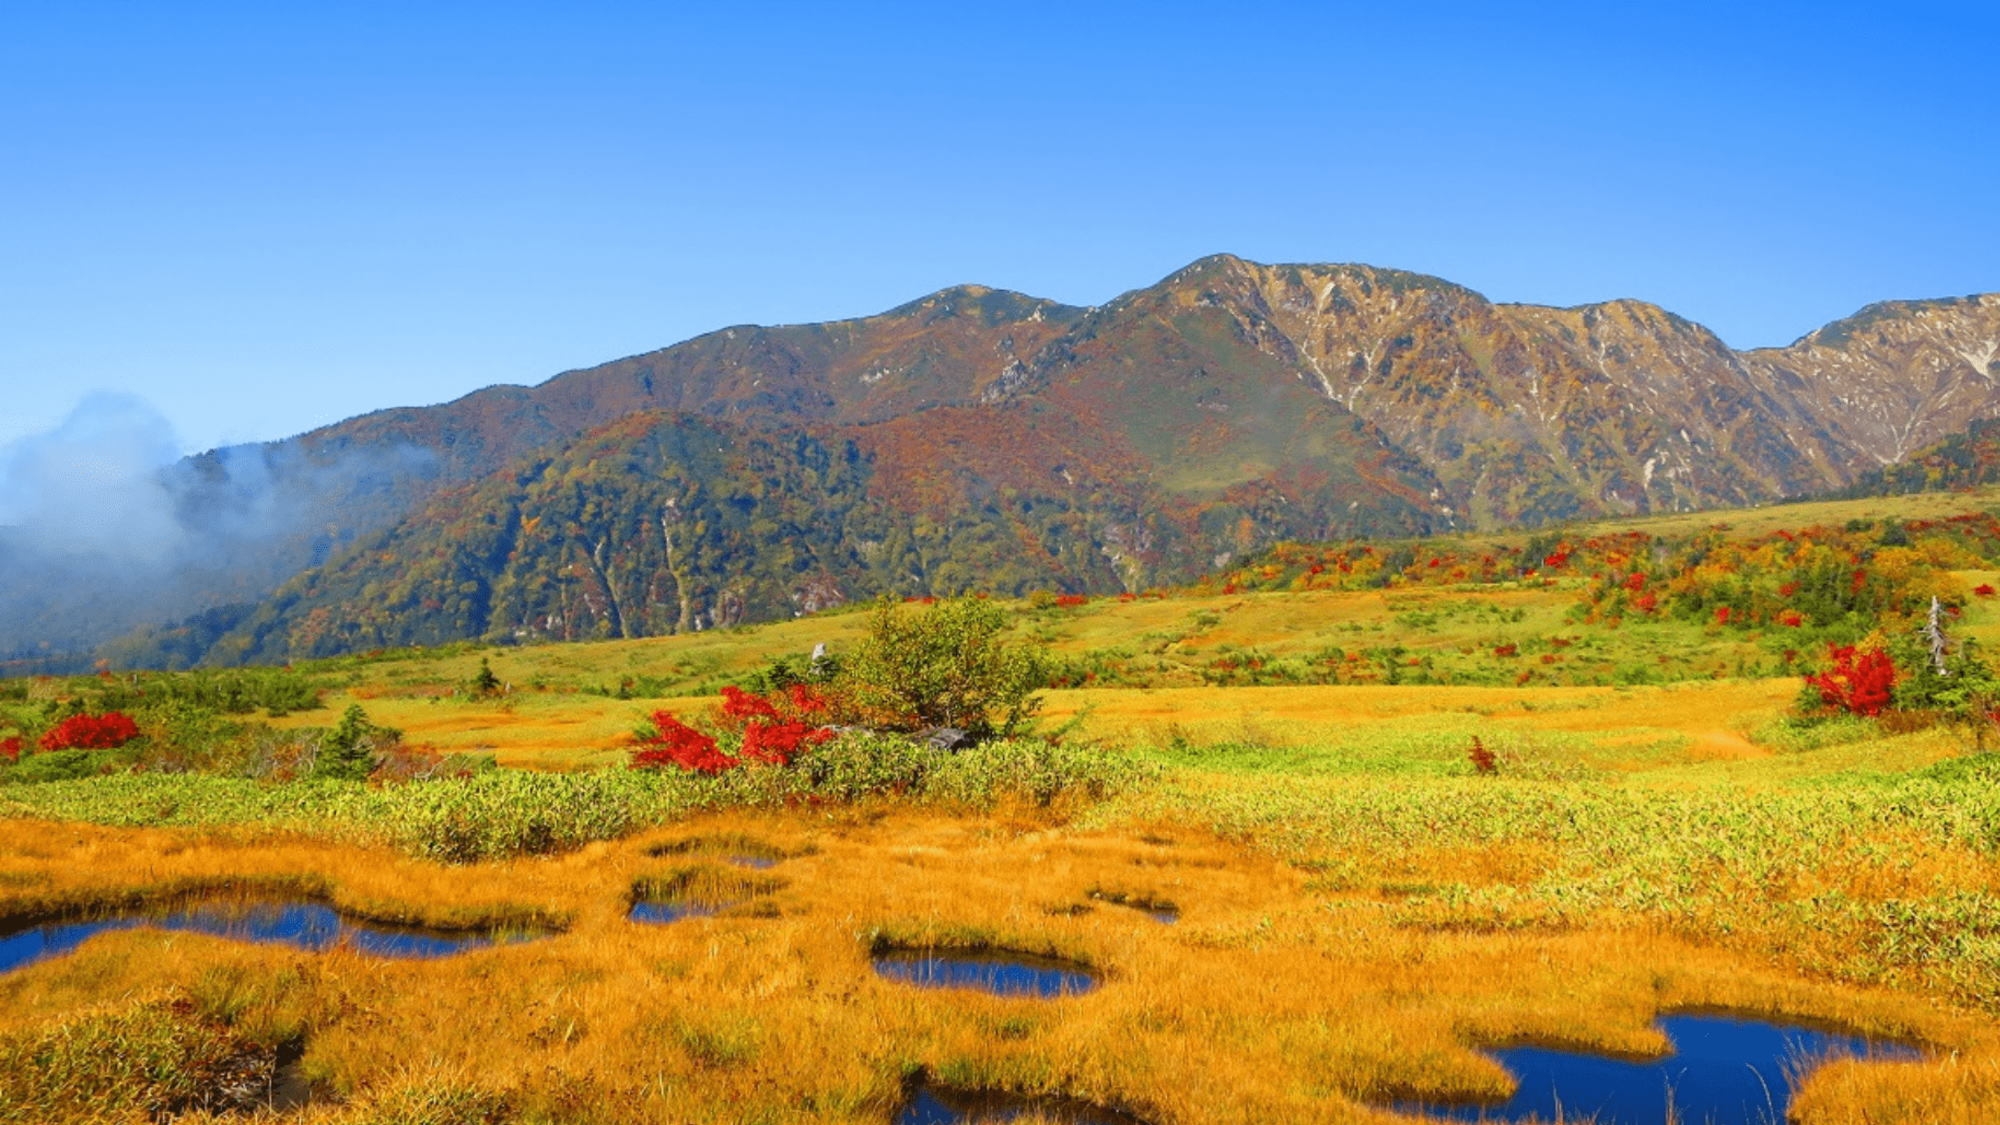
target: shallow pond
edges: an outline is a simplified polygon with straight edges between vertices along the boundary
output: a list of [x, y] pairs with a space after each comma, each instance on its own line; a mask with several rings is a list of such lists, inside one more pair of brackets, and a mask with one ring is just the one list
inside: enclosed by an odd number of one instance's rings
[[1101, 902], [1143, 913], [1156, 922], [1166, 925], [1176, 925], [1180, 918], [1179, 908], [1171, 903], [1092, 891], [1087, 897], [1096, 902]]
[[1123, 1113], [1077, 1100], [1057, 1097], [1031, 1097], [987, 1091], [971, 1091], [921, 1086], [914, 1089], [895, 1119], [894, 1125], [995, 1125], [1016, 1120], [1033, 1114], [1040, 1120], [1066, 1125], [1144, 1125], [1140, 1120]]
[[1659, 1024], [1671, 1042], [1671, 1054], [1659, 1059], [1642, 1061], [1534, 1047], [1507, 1048], [1490, 1052], [1520, 1081], [1516, 1095], [1502, 1103], [1402, 1104], [1396, 1108], [1456, 1120], [1506, 1122], [1529, 1119], [1592, 1119], [1598, 1125], [1667, 1125], [1671, 1122], [1699, 1122], [1708, 1125], [1766, 1125], [1784, 1122], [1794, 1082], [1820, 1060], [1841, 1055], [1881, 1059], [1920, 1058], [1916, 1048], [1852, 1035], [1725, 1016], [1684, 1014], [1661, 1017]]
[[209, 934], [241, 941], [284, 944], [321, 952], [342, 945], [373, 956], [388, 958], [432, 958], [446, 956], [504, 941], [525, 940], [546, 935], [530, 932], [464, 930], [448, 931], [390, 925], [347, 918], [323, 903], [308, 901], [200, 900], [120, 912], [101, 917], [54, 921], [0, 932], [0, 972], [10, 971], [33, 962], [71, 952], [90, 937], [103, 932], [144, 927]]
[[724, 909], [722, 905], [672, 901], [651, 901], [641, 900], [633, 903], [628, 914], [629, 921], [654, 924], [672, 923], [690, 917], [709, 917]]
[[898, 949], [875, 956], [874, 970], [884, 977], [924, 987], [979, 989], [1005, 996], [1030, 996], [1053, 998], [1086, 992], [1096, 987], [1099, 980], [1087, 967], [1074, 962], [1008, 951], [974, 951]]

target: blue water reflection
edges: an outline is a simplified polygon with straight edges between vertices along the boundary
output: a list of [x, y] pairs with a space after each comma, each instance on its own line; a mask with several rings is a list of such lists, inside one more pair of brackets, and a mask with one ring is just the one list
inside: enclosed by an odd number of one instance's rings
[[46, 923], [0, 934], [0, 972], [7, 972], [44, 959], [69, 953], [95, 934], [143, 927], [208, 934], [242, 941], [285, 944], [312, 951], [323, 951], [342, 945], [372, 956], [387, 958], [436, 958], [494, 944], [498, 940], [517, 940], [539, 935], [467, 931], [441, 931], [364, 922], [344, 917], [327, 905], [308, 901], [285, 902], [204, 902], [176, 907], [145, 909], [99, 918]]
[[1846, 1034], [1725, 1016], [1684, 1014], [1664, 1017], [1658, 1022], [1671, 1042], [1671, 1053], [1661, 1059], [1642, 1061], [1532, 1047], [1507, 1048], [1491, 1052], [1519, 1081], [1518, 1091], [1504, 1103], [1404, 1104], [1397, 1108], [1455, 1120], [1503, 1122], [1589, 1118], [1599, 1125], [1669, 1125], [1674, 1122], [1697, 1122], [1706, 1125], [1774, 1125], [1785, 1121], [1795, 1081], [1820, 1060], [1841, 1056], [1902, 1060], [1921, 1056], [1914, 1047]]
[[984, 1091], [964, 1091], [919, 1087], [908, 1096], [893, 1125], [999, 1125], [1033, 1115], [1038, 1120], [1067, 1125], [1144, 1125], [1138, 1119], [1122, 1113], [1070, 1099], [1047, 1097], [1034, 1098]]
[[661, 902], [640, 900], [633, 904], [628, 914], [629, 919], [636, 922], [659, 924], [670, 923], [691, 917], [707, 917], [717, 913], [721, 906], [682, 902]]
[[975, 988], [1005, 996], [1061, 997], [1089, 991], [1098, 985], [1097, 978], [1083, 966], [1053, 959], [1013, 953], [942, 952], [933, 950], [898, 950], [877, 956], [873, 964], [878, 975], [923, 987], [942, 988]]

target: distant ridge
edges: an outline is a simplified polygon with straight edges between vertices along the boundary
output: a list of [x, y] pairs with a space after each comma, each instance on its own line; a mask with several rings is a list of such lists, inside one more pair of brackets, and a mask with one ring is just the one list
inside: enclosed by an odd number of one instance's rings
[[[189, 461], [179, 494], [188, 519], [226, 506], [245, 462], [262, 466], [291, 530], [241, 545], [235, 563], [144, 613], [99, 622], [64, 641], [82, 648], [123, 627], [235, 604], [194, 624], [134, 636], [106, 651], [125, 663], [264, 660], [451, 639], [648, 635], [780, 616], [875, 594], [1054, 588], [1101, 593], [1185, 580], [1278, 540], [1542, 525], [1585, 517], [1741, 505], [1838, 490], [2000, 412], [2000, 295], [1876, 304], [1779, 348], [1734, 352], [1704, 327], [1638, 300], [1560, 308], [1498, 303], [1437, 277], [1360, 265], [1264, 265], [1218, 254], [1093, 309], [970, 285], [942, 290], [875, 316], [819, 324], [734, 327], [526, 387], [496, 386], [440, 406], [379, 411], [282, 442]], [[0, 653], [31, 654], [54, 633], [59, 600], [29, 589], [16, 600], [56, 609], [0, 615]], [[359, 455], [374, 467], [364, 475], [328, 472]]]

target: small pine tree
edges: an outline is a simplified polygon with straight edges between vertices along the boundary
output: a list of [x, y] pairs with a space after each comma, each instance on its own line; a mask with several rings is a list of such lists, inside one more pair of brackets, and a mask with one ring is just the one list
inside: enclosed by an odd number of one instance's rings
[[478, 673], [472, 678], [471, 687], [475, 694], [483, 696], [497, 694], [502, 686], [501, 682], [491, 668], [487, 659], [482, 656]]
[[311, 772], [313, 779], [366, 780], [374, 768], [377, 752], [400, 741], [400, 731], [372, 724], [360, 704], [352, 704], [347, 708], [340, 721], [321, 741]]

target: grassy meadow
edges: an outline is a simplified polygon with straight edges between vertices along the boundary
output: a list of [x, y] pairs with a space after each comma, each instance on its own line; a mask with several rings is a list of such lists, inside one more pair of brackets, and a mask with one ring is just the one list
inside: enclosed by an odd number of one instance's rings
[[[498, 764], [457, 778], [360, 784], [165, 768], [0, 785], [0, 926], [211, 888], [301, 894], [385, 923], [549, 926], [556, 934], [432, 961], [392, 961], [133, 928], [0, 977], [0, 1122], [147, 1121], [202, 1069], [289, 1044], [314, 1095], [305, 1106], [229, 1117], [348, 1125], [483, 1122], [889, 1122], [912, 1081], [1081, 1097], [1162, 1125], [1398, 1121], [1391, 1099], [1502, 1096], [1510, 1079], [1479, 1047], [1530, 1042], [1636, 1056], [1659, 1052], [1658, 1012], [1710, 1009], [1830, 1025], [1926, 1044], [1917, 1062], [1828, 1062], [1806, 1081], [1792, 1113], [1815, 1125], [1990, 1121], [2000, 1114], [2000, 762], [1984, 725], [1901, 711], [1796, 722], [1801, 679], [1838, 631], [1718, 620], [1713, 611], [1602, 614], [1604, 577], [1556, 571], [1498, 581], [1323, 589], [1272, 564], [1272, 578], [1127, 598], [1010, 604], [1011, 637], [1049, 653], [1055, 674], [1038, 725], [1061, 744], [1006, 739], [953, 756], [840, 740], [801, 762], [704, 778], [625, 770], [635, 728], [657, 709], [692, 718], [777, 659], [851, 650], [870, 627], [862, 610], [692, 636], [541, 647], [460, 646], [300, 665], [321, 705], [238, 714], [238, 742], [290, 746], [357, 704], [411, 747]], [[1088, 964], [1103, 986], [1056, 1001], [913, 989], [872, 972], [871, 952], [900, 947], [1015, 950]], [[1679, 517], [1566, 532], [1577, 543], [1636, 530], [1694, 534], [1725, 517], [1740, 535], [1976, 512], [1997, 498], [1956, 494]], [[0, 684], [15, 715], [81, 692], [137, 691], [169, 677], [106, 676]], [[1971, 591], [1996, 577], [1987, 559], [1937, 548], [1923, 588]], [[661, 926], [626, 920], [635, 897], [680, 894], [722, 909]], [[2000, 635], [2000, 608], [1968, 592], [1949, 626], [1958, 643]], [[728, 866], [731, 851], [775, 861], [757, 872]], [[1909, 628], [1885, 617], [1849, 639]], [[1174, 907], [1171, 926], [1128, 904]], [[502, 686], [472, 691], [483, 660]]]

